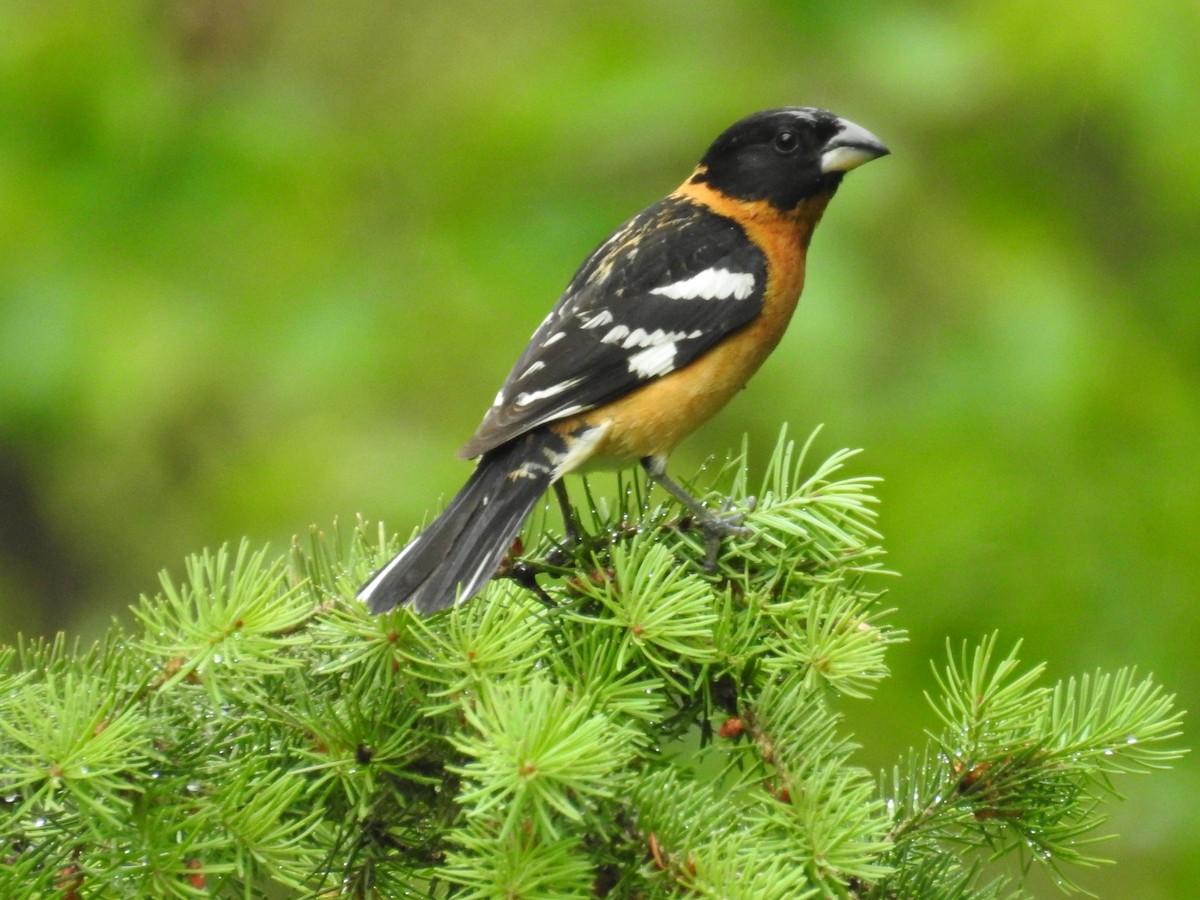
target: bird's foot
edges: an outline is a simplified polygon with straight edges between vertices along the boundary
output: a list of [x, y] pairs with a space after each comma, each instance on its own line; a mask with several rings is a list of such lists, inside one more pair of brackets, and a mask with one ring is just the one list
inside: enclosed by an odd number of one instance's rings
[[716, 571], [716, 564], [723, 541], [728, 537], [749, 538], [753, 532], [743, 524], [747, 513], [753, 510], [756, 504], [756, 498], [748, 497], [744, 511], [731, 512], [733, 498], [727, 498], [719, 511], [715, 512], [706, 510], [704, 515], [697, 517], [697, 522], [704, 534], [706, 551], [704, 570], [710, 574]]

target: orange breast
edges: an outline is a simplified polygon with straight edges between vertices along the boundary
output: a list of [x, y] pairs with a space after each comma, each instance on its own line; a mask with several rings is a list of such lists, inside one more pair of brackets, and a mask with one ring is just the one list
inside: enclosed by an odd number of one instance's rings
[[763, 202], [751, 203], [732, 201], [703, 185], [688, 182], [678, 192], [738, 221], [768, 258], [768, 280], [763, 309], [756, 318], [686, 366], [644, 385], [607, 405], [554, 424], [554, 430], [568, 433], [582, 426], [608, 425], [604, 438], [598, 443], [585, 468], [626, 465], [645, 456], [666, 456], [683, 438], [714, 415], [743, 387], [782, 338], [795, 309], [804, 281], [806, 251], [814, 228], [830, 197], [813, 198], [790, 213], [781, 213]]

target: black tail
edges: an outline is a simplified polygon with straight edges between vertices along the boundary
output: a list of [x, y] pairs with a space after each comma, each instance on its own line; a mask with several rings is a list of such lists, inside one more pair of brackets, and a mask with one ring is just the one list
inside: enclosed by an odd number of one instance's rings
[[485, 453], [468, 481], [439, 516], [360, 589], [357, 597], [367, 603], [372, 613], [382, 613], [405, 603], [421, 614], [429, 614], [470, 598], [491, 579], [528, 514], [554, 479], [554, 460], [567, 450], [562, 438], [547, 429], [539, 429]]

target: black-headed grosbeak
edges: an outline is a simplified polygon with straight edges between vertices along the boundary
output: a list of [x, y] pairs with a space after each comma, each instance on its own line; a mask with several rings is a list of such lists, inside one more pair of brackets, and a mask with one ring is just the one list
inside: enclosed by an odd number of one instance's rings
[[425, 614], [471, 598], [494, 575], [523, 522], [548, 487], [553, 484], [569, 518], [561, 476], [581, 469], [642, 463], [649, 477], [687, 506], [712, 541], [739, 528], [738, 520], [711, 512], [665, 474], [665, 460], [677, 443], [721, 408], [742, 388], [781, 339], [803, 288], [806, 253], [813, 231], [846, 172], [889, 152], [876, 136], [860, 127], [821, 109], [795, 107], [758, 112], [736, 123], [718, 137], [680, 188], [627, 221], [586, 259], [553, 309], [534, 333], [461, 456], [480, 460], [471, 477], [440, 515], [364, 585], [358, 595], [377, 614], [404, 603]]

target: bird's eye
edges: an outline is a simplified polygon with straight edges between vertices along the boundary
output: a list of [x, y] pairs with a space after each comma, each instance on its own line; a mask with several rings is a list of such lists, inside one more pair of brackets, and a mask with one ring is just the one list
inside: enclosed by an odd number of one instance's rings
[[788, 154], [793, 152], [799, 147], [799, 138], [794, 131], [781, 131], [775, 136], [774, 143], [774, 147], [779, 153]]

